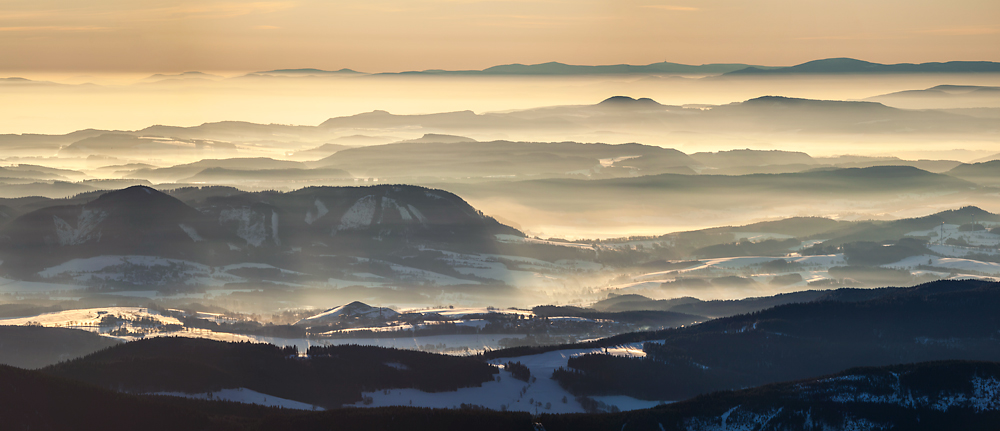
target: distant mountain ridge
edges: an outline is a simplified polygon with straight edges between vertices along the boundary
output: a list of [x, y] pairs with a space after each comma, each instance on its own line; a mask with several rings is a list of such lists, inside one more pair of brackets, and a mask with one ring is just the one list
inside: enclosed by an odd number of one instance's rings
[[831, 58], [811, 61], [790, 67], [767, 68], [751, 67], [724, 73], [724, 76], [779, 75], [798, 74], [883, 74], [906, 73], [1000, 73], [1000, 63], [987, 61], [953, 61], [947, 62], [883, 64], [848, 58]]
[[401, 74], [469, 75], [592, 75], [615, 74], [718, 74], [742, 69], [748, 67], [769, 68], [765, 66], [752, 66], [744, 64], [711, 64], [693, 65], [665, 62], [654, 63], [646, 65], [631, 65], [627, 64], [607, 65], [573, 65], [557, 62], [549, 62], [537, 64], [511, 64], [494, 66], [481, 70], [430, 70], [407, 72]]
[[365, 73], [352, 70], [353, 69], [344, 68], [337, 70], [325, 70], [313, 68], [302, 68], [300, 69], [281, 69], [257, 72], [252, 73], [247, 76], [264, 75], [286, 75], [299, 76], [322, 75], [360, 75]]
[[326, 70], [315, 68], [289, 69], [281, 69], [249, 73], [246, 77], [270, 75], [307, 76], [359, 75], [369, 74], [376, 75], [528, 75], [603, 75], [626, 74], [673, 74], [708, 75], [719, 74], [751, 67], [766, 69], [770, 66], [735, 63], [715, 63], [695, 65], [667, 62], [661, 62], [642, 65], [623, 64], [605, 65], [573, 65], [555, 61], [535, 64], [522, 64], [518, 63], [498, 65], [479, 70], [474, 69], [458, 70], [432, 69], [397, 72], [388, 72], [368, 73], [346, 68], [335, 70]]
[[[917, 63], [883, 64], [848, 58], [828, 58], [815, 60], [793, 66], [770, 66], [736, 63], [712, 63], [696, 65], [669, 62], [665, 61], [643, 65], [625, 64], [599, 65], [573, 65], [554, 61], [534, 64], [513, 63], [488, 67], [484, 69], [467, 69], [463, 70], [431, 69], [396, 72], [379, 72], [371, 75], [406, 75], [513, 76], [550, 76], [644, 74], [713, 75], [790, 74], [801, 73], [822, 74], [831, 73], [1000, 73], [1000, 63], [988, 61], [958, 61]], [[275, 75], [303, 76], [340, 75], [359, 75], [367, 73], [345, 68], [338, 70], [325, 70], [313, 68], [298, 69], [282, 69], [252, 73], [246, 76]]]

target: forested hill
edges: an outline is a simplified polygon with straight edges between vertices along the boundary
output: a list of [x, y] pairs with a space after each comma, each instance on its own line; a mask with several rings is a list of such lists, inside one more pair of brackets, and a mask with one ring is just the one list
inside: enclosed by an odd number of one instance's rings
[[761, 429], [788, 430], [868, 430], [885, 429], [908, 430], [993, 430], [1000, 421], [1000, 364], [992, 362], [945, 361], [873, 368], [855, 368], [834, 375], [743, 390], [717, 392], [692, 399], [651, 409], [612, 414], [542, 415], [540, 421], [547, 431], [636, 430], [664, 431], [687, 430], [691, 431]]
[[277, 431], [293, 429], [302, 431], [340, 429], [364, 431], [385, 430], [404, 428], [413, 431], [464, 431], [473, 429], [489, 431], [532, 430], [532, 419], [526, 412], [498, 412], [468, 409], [454, 410], [399, 407], [337, 409], [321, 412], [307, 412], [220, 401], [209, 401], [147, 395], [134, 395], [101, 388], [85, 383], [31, 371], [0, 365], [0, 379], [3, 389], [0, 393], [0, 430], [60, 431], [122, 431], [139, 429], [153, 431], [221, 431], [244, 430]]
[[229, 343], [200, 339], [170, 337], [147, 339], [118, 345], [87, 356], [43, 369], [46, 374], [74, 379], [100, 386], [142, 393], [165, 392], [203, 393], [229, 388], [243, 388], [278, 397], [331, 408], [362, 401], [362, 391], [398, 388], [414, 388], [429, 392], [450, 391], [465, 387], [478, 386], [493, 379], [499, 371], [496, 367], [472, 358], [441, 355], [416, 351], [352, 345], [310, 348], [309, 358], [298, 357], [296, 350], [267, 344], [245, 343]]

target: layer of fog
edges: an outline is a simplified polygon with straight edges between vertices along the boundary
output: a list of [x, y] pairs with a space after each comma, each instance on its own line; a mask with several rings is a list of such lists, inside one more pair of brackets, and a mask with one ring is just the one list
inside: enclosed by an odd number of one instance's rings
[[652, 98], [664, 104], [724, 104], [766, 95], [835, 100], [857, 100], [905, 90], [923, 89], [942, 84], [1000, 86], [1000, 76], [987, 74], [939, 75], [780, 77], [741, 78], [654, 76], [517, 77], [458, 77], [390, 75], [386, 76], [276, 78], [234, 78], [222, 80], [167, 79], [156, 82], [141, 80], [129, 85], [111, 85], [5, 82], [0, 83], [5, 102], [0, 109], [0, 130], [4, 133], [67, 133], [78, 129], [135, 130], [155, 124], [192, 126], [207, 122], [235, 120], [260, 123], [315, 125], [329, 118], [383, 109], [398, 114], [411, 114], [471, 110], [478, 113], [532, 108], [544, 106], [589, 104], [617, 94]]

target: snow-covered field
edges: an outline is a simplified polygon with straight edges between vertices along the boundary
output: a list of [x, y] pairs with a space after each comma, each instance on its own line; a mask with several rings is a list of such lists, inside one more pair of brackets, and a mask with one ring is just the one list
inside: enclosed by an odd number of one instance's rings
[[159, 392], [151, 393], [148, 395], [171, 396], [195, 399], [210, 400], [218, 400], [229, 401], [266, 406], [302, 410], [324, 410], [323, 408], [309, 404], [277, 397], [261, 393], [245, 388], [232, 388], [213, 392], [190, 394], [179, 392]]
[[[569, 358], [583, 354], [604, 352], [604, 349], [570, 349], [517, 357], [496, 359], [489, 362], [499, 365], [509, 362], [519, 362], [530, 369], [532, 378], [529, 382], [517, 380], [508, 371], [502, 371], [498, 379], [474, 388], [465, 388], [449, 392], [429, 393], [413, 389], [401, 389], [364, 393], [374, 401], [367, 406], [359, 402], [353, 407], [410, 406], [445, 408], [458, 408], [462, 403], [478, 405], [497, 410], [508, 410], [544, 413], [580, 413], [585, 411], [572, 395], [549, 377], [556, 368], [565, 367]], [[657, 405], [661, 401], [645, 401], [626, 396], [593, 397], [609, 405], [614, 405], [623, 410], [639, 409]], [[642, 356], [641, 345], [634, 344], [608, 349], [608, 354]]]
[[[5, 318], [0, 319], [0, 325], [19, 325], [36, 324], [47, 327], [60, 327], [84, 330], [108, 337], [124, 341], [131, 341], [139, 338], [172, 336], [210, 339], [220, 341], [244, 341], [251, 342], [256, 340], [249, 336], [200, 329], [188, 328], [166, 331], [162, 329], [163, 325], [182, 325], [181, 321], [173, 317], [163, 315], [155, 311], [142, 307], [104, 307], [100, 308], [78, 309], [47, 313], [27, 317]], [[101, 320], [110, 315], [127, 320], [123, 325], [105, 326], [100, 325]], [[113, 335], [110, 333], [120, 327], [129, 330], [132, 334]], [[137, 322], [143, 320], [155, 324], [141, 324]], [[137, 335], [141, 331], [142, 336]]]
[[952, 258], [927, 255], [922, 255], [918, 256], [912, 256], [895, 263], [884, 265], [886, 267], [906, 269], [914, 269], [921, 265], [926, 265], [960, 271], [968, 271], [990, 275], [1000, 276], [1000, 263], [979, 261], [959, 258]]
[[[960, 225], [950, 224], [945, 224], [929, 230], [908, 232], [905, 236], [922, 237], [930, 238], [931, 243], [936, 244], [944, 244], [950, 239], [961, 240], [973, 246], [988, 246], [993, 247], [1000, 246], [1000, 235], [993, 234], [983, 230], [975, 231], [959, 231]], [[980, 222], [977, 224], [987, 225], [983, 227], [989, 227], [993, 224]]]
[[178, 325], [182, 323], [178, 319], [166, 316], [142, 307], [104, 307], [102, 308], [78, 309], [47, 313], [28, 317], [10, 318], [0, 318], [0, 325], [22, 325], [32, 322], [48, 327], [76, 327], [81, 328], [98, 326], [103, 317], [110, 315], [134, 319], [148, 318], [156, 321], [163, 325], [172, 324]]

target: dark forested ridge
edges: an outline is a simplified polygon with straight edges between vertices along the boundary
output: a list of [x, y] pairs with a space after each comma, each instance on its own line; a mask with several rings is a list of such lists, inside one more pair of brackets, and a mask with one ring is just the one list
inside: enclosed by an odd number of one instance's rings
[[779, 306], [759, 312], [714, 320], [687, 328], [646, 333], [645, 340], [665, 340], [645, 343], [646, 358], [629, 358], [595, 354], [571, 358], [566, 369], [557, 370], [553, 375], [564, 387], [579, 395], [625, 394], [647, 399], [683, 399], [710, 391], [746, 387], [831, 373], [853, 366], [879, 366], [897, 363], [951, 359], [1000, 360], [1000, 345], [997, 341], [1000, 318], [995, 312], [1000, 306], [1000, 284], [977, 281], [941, 281], [910, 288], [888, 288], [869, 291], [847, 289], [831, 292], [825, 300]]
[[99, 388], [87, 384], [34, 371], [29, 371], [0, 365], [0, 430], [120, 430], [140, 428], [153, 431], [199, 430], [208, 429], [209, 421], [206, 415], [181, 407], [172, 406], [153, 398], [130, 395]]
[[362, 401], [362, 391], [396, 388], [415, 388], [429, 392], [457, 390], [462, 387], [478, 386], [492, 379], [498, 368], [472, 358], [441, 355], [415, 351], [352, 345], [310, 348], [309, 358], [298, 357], [294, 349], [254, 343], [229, 343], [198, 339], [168, 337], [142, 340], [123, 344], [84, 357], [45, 368], [43, 372], [51, 375], [75, 379], [100, 386], [138, 393], [163, 392], [203, 393], [228, 388], [245, 388], [275, 396], [330, 408]]
[[50, 328], [39, 326], [0, 326], [0, 364], [30, 369], [39, 368], [88, 354], [118, 344], [118, 340], [82, 330], [63, 328]]
[[527, 413], [501, 412], [473, 409], [451, 410], [401, 407], [337, 409], [323, 412], [307, 412], [220, 401], [209, 401], [147, 395], [133, 395], [101, 388], [90, 384], [41, 373], [0, 365], [0, 430], [60, 431], [121, 430], [181, 431], [227, 431], [244, 430], [261, 431], [342, 429], [363, 431], [404, 429], [417, 431], [512, 430], [532, 430], [532, 419]]
[[[430, 271], [438, 254], [418, 250], [419, 246], [433, 245], [438, 249], [462, 251], [499, 252], [495, 234], [524, 235], [482, 213], [457, 196], [444, 191], [413, 186], [382, 185], [367, 187], [309, 187], [286, 193], [276, 192], [245, 193], [226, 188], [180, 189], [167, 194], [143, 185], [66, 201], [50, 201], [49, 205], [23, 214], [0, 227], [0, 257], [7, 263], [0, 272], [19, 278], [39, 279], [38, 271], [70, 260], [100, 256], [151, 256], [183, 260], [153, 267], [128, 265], [129, 277], [102, 282], [91, 280], [99, 290], [153, 285], [160, 289], [185, 288], [185, 272], [195, 263], [215, 266], [251, 261], [270, 264], [299, 272], [295, 281], [326, 281], [329, 277], [344, 278], [345, 264], [329, 256], [340, 255], [392, 259], [413, 258], [400, 264], [423, 264]], [[481, 280], [451, 271], [447, 275], [467, 279], [474, 285]], [[369, 268], [357, 272], [378, 272]]]
[[648, 430], [652, 431], [750, 429], [796, 430], [813, 429], [839, 430], [876, 429], [917, 430], [994, 430], [1000, 421], [1000, 364], [993, 362], [942, 361], [938, 362], [851, 369], [829, 376], [792, 382], [773, 384], [744, 390], [715, 392], [685, 401], [649, 409], [612, 414], [541, 415], [540, 421], [547, 431], [632, 430]]

